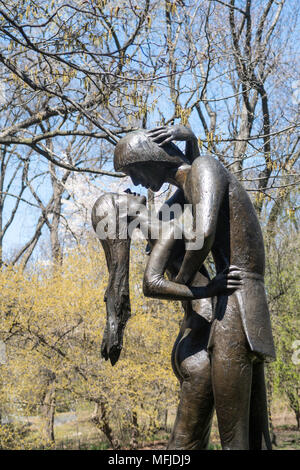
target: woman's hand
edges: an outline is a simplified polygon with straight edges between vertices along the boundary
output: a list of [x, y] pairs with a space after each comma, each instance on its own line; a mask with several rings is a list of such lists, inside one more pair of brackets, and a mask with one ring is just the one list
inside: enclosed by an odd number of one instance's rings
[[158, 127], [148, 131], [147, 132], [150, 138], [160, 146], [162, 146], [172, 141], [185, 141], [197, 138], [190, 128], [186, 127], [182, 125], [175, 125], [173, 126], [164, 126]]
[[219, 274], [212, 279], [207, 286], [210, 295], [208, 296], [211, 297], [221, 295], [227, 295], [232, 293], [243, 285], [242, 275], [238, 268], [233, 266], [234, 267], [229, 268], [228, 273], [224, 272]]

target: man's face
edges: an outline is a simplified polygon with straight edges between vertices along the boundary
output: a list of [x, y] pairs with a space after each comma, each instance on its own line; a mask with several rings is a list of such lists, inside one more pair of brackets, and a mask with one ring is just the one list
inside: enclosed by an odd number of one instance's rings
[[124, 172], [131, 177], [133, 184], [136, 186], [140, 184], [146, 188], [151, 190], [155, 192], [159, 191], [161, 187], [167, 180], [167, 176], [169, 169], [164, 163], [148, 162], [142, 162], [129, 165], [124, 168]]

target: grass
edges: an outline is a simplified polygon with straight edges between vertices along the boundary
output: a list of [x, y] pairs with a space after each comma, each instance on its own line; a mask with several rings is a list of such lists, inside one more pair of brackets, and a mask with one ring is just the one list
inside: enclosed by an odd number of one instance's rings
[[[109, 448], [109, 444], [106, 441], [88, 420], [87, 413], [79, 413], [77, 422], [55, 426], [56, 444], [57, 448], [87, 449], [94, 450], [105, 450]], [[300, 433], [293, 422], [293, 415], [285, 412], [281, 420], [279, 416], [275, 414], [275, 419], [276, 425], [274, 429], [276, 437], [276, 446], [273, 447], [274, 450], [300, 450]], [[153, 436], [146, 442], [141, 443], [137, 448], [144, 449], [165, 449], [168, 438], [166, 431], [161, 431]], [[217, 425], [216, 417], [214, 417], [209, 450], [221, 450], [219, 435]]]
[[[105, 450], [110, 447], [104, 435], [98, 431], [94, 425], [90, 422], [91, 410], [86, 409], [76, 411], [76, 420], [68, 421], [71, 416], [74, 418], [74, 413], [57, 413], [57, 423], [54, 428], [55, 438], [55, 446], [52, 448], [61, 449], [67, 449]], [[274, 406], [272, 410], [272, 418], [276, 439], [276, 445], [273, 450], [300, 450], [300, 431], [296, 429], [295, 420], [294, 416], [282, 402]], [[149, 438], [146, 442], [141, 442], [137, 449], [165, 449], [169, 434], [164, 429]], [[217, 424], [216, 416], [214, 416], [209, 450], [220, 450], [221, 448]], [[32, 434], [40, 433], [41, 429], [41, 421], [39, 417], [27, 418]], [[175, 417], [175, 413], [171, 410], [167, 425], [169, 430], [172, 428]], [[130, 449], [129, 444], [124, 444], [123, 448]]]

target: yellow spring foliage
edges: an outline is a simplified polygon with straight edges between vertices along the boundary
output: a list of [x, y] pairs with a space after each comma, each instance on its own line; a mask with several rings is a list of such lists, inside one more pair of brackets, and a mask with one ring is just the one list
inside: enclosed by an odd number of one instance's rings
[[[167, 407], [176, 405], [178, 385], [171, 369], [170, 358], [172, 346], [176, 338], [182, 313], [178, 303], [149, 300], [144, 297], [141, 289], [144, 265], [141, 247], [132, 247], [130, 288], [132, 315], [126, 327], [123, 349], [119, 362], [113, 367], [99, 356], [106, 315], [105, 304], [103, 300], [108, 278], [104, 254], [99, 242], [88, 245], [68, 251], [61, 267], [37, 262], [28, 272], [22, 272], [21, 268], [5, 268], [0, 272], [1, 300], [1, 316], [0, 339], [6, 344], [6, 362], [0, 366], [1, 370], [0, 394], [2, 413], [11, 416], [40, 414], [46, 390], [50, 383], [55, 386], [56, 394], [71, 403], [104, 403], [111, 426], [117, 433], [130, 428], [132, 416], [138, 417], [139, 431], [144, 435], [153, 432]], [[58, 401], [57, 406], [67, 405]]]

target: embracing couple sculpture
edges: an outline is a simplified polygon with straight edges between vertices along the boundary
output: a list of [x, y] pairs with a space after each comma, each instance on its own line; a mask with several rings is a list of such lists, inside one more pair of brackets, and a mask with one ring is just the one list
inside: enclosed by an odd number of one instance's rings
[[[214, 407], [216, 411], [222, 449], [271, 449], [268, 427], [267, 405], [264, 375], [264, 361], [276, 358], [264, 285], [264, 244], [260, 226], [253, 206], [245, 190], [235, 177], [212, 156], [200, 156], [196, 137], [189, 128], [180, 125], [159, 127], [151, 131], [141, 130], [130, 133], [120, 140], [115, 149], [114, 162], [115, 170], [122, 171], [131, 177], [133, 183], [157, 191], [167, 182], [179, 188], [165, 205], [188, 204], [192, 207], [194, 237], [203, 241], [196, 249], [187, 249], [186, 239], [174, 237], [174, 220], [167, 221], [164, 236], [157, 239], [148, 238], [150, 255], [145, 272], [143, 284], [144, 296], [182, 301], [185, 314], [172, 354], [173, 369], [181, 384], [181, 395], [175, 423], [168, 445], [168, 449], [205, 449], [208, 445]], [[107, 309], [107, 322], [102, 345], [102, 355], [114, 364], [120, 355], [124, 329], [130, 314], [129, 291], [128, 285], [130, 238], [122, 236], [110, 237], [99, 237], [105, 251], [110, 277], [105, 297]], [[117, 211], [127, 226], [133, 219], [141, 229], [151, 223], [140, 208], [146, 206], [146, 198], [129, 192], [121, 194], [106, 194], [98, 199], [92, 211], [92, 221], [95, 232], [104, 218]], [[203, 264], [210, 252], [213, 258], [217, 275], [211, 281]], [[184, 154], [172, 141], [187, 141]], [[124, 203], [128, 209], [124, 214]]]

